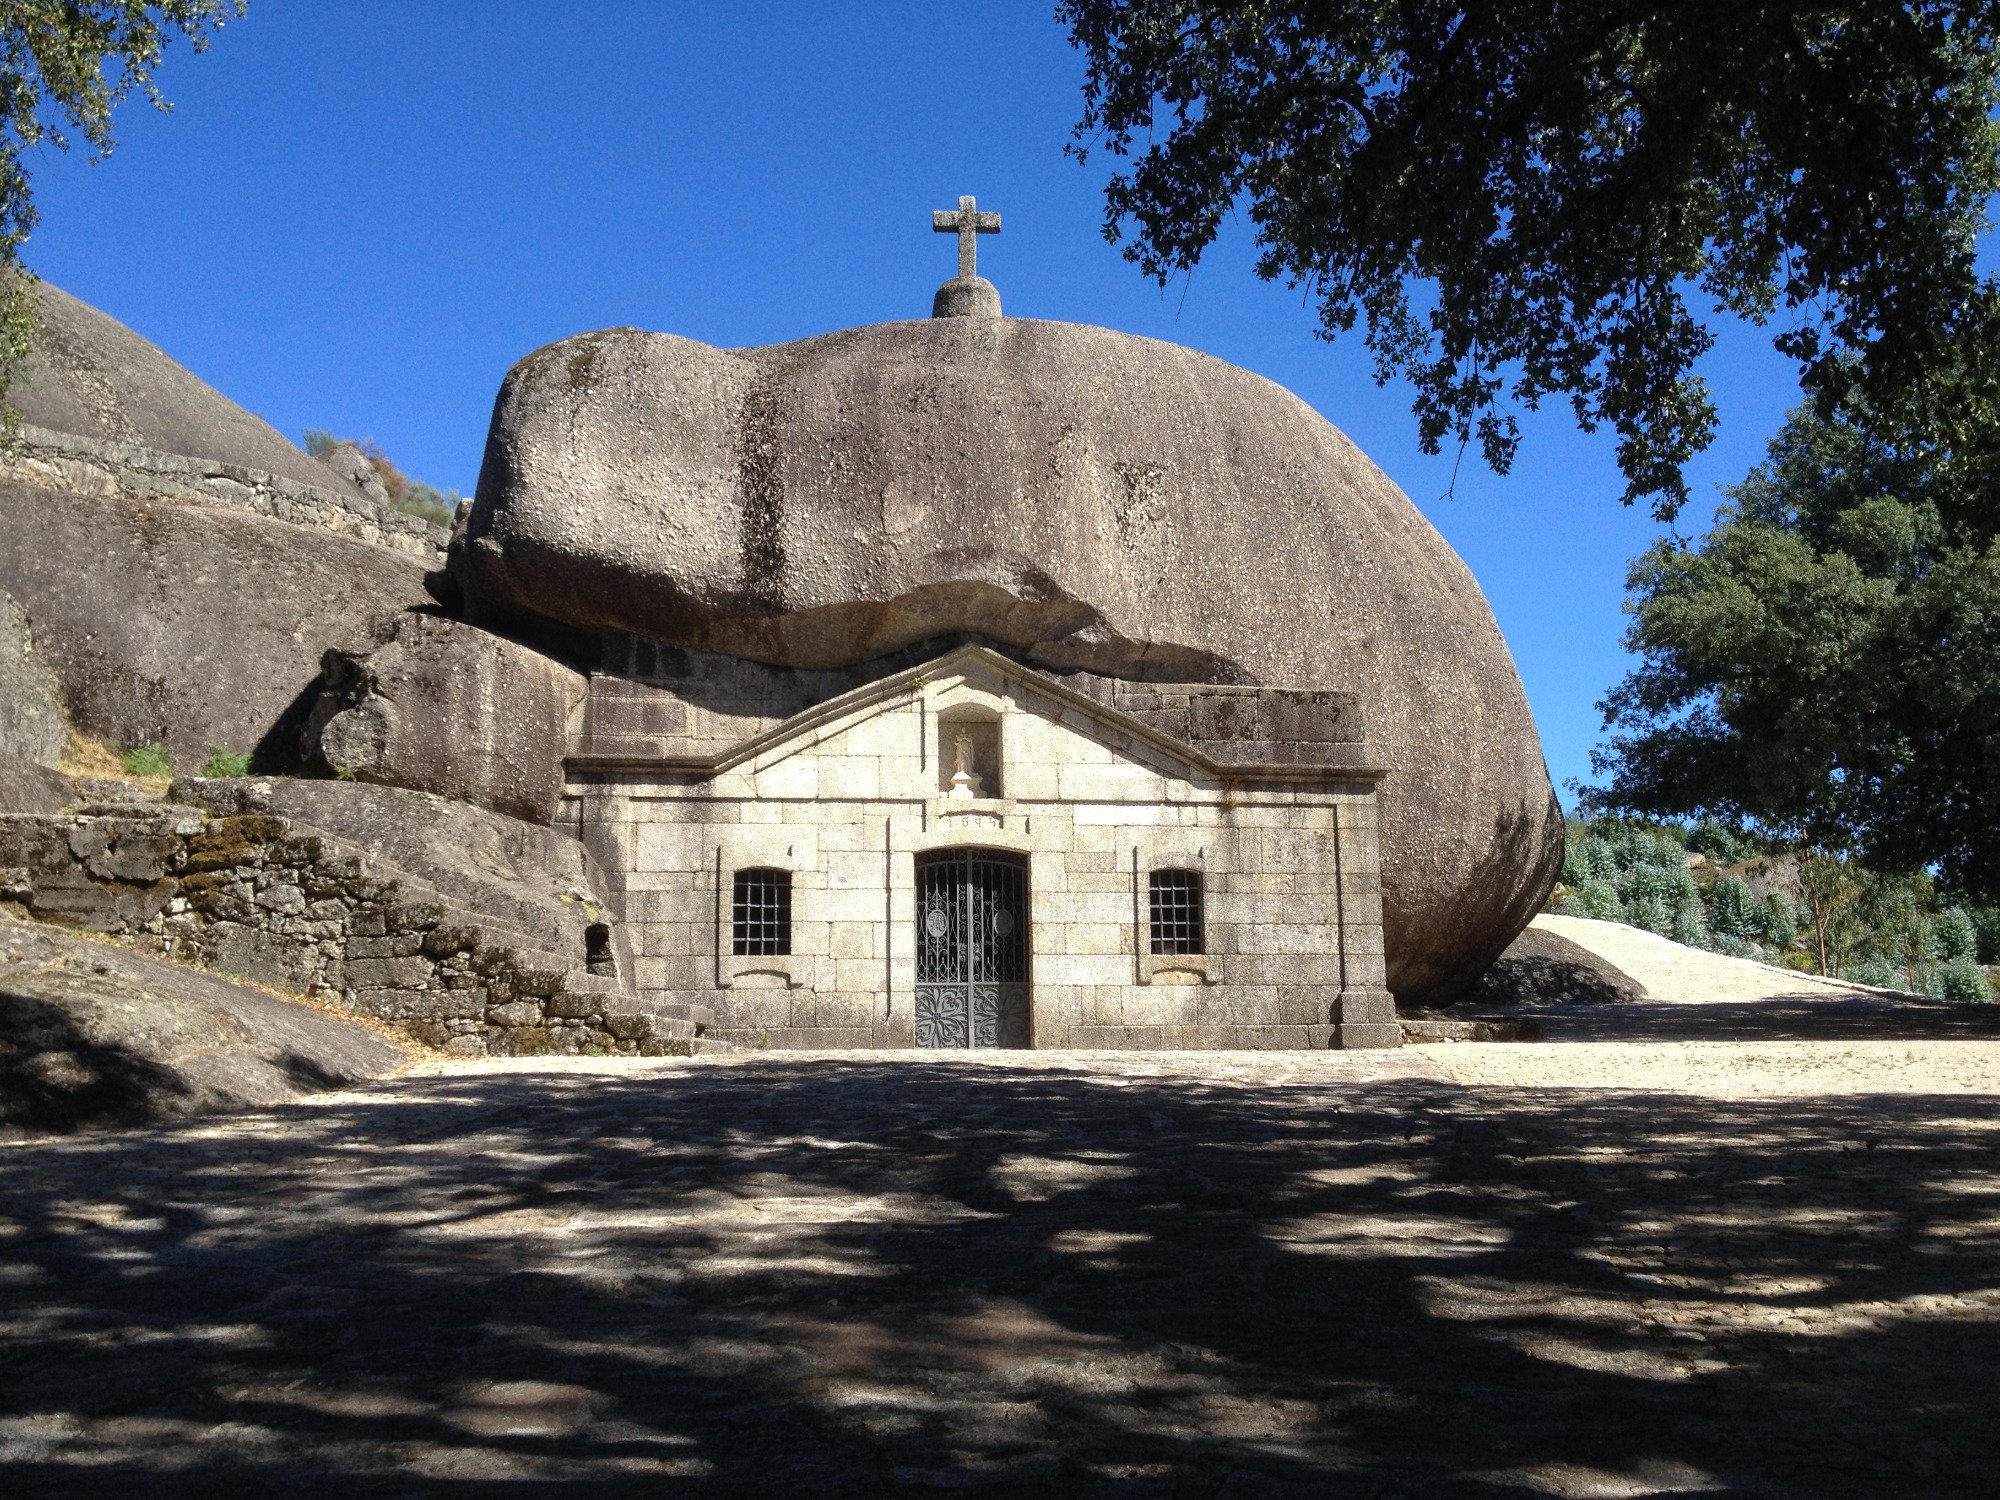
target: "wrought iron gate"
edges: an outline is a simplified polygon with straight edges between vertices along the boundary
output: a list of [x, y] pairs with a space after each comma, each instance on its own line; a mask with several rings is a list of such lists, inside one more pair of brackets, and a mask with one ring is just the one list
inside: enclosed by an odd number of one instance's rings
[[919, 1048], [1028, 1047], [1029, 1039], [1028, 869], [1026, 857], [1001, 851], [964, 848], [919, 854], [916, 863], [917, 965], [915, 1039]]

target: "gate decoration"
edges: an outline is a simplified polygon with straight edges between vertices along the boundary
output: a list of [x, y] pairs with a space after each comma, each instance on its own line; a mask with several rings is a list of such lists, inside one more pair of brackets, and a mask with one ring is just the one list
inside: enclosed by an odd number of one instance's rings
[[962, 848], [919, 854], [916, 864], [917, 963], [915, 1041], [924, 1048], [1025, 1047], [1029, 1045], [1028, 869], [1026, 857], [997, 850]]

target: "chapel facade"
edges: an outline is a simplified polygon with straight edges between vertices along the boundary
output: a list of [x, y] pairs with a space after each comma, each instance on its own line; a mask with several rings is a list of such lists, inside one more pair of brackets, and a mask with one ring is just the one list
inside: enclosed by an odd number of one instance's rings
[[633, 639], [592, 683], [571, 738], [561, 822], [587, 843], [623, 899], [625, 959], [640, 995], [709, 1012], [708, 1035], [744, 1046], [790, 1048], [1326, 1048], [1400, 1044], [1384, 970], [1375, 768], [1353, 695], [1256, 687], [1136, 682], [1034, 669], [976, 641], [875, 676], [781, 668]]

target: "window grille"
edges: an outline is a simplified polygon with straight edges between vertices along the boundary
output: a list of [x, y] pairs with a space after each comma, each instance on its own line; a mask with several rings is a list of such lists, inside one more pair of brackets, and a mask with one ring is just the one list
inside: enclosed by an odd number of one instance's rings
[[1187, 870], [1155, 870], [1149, 876], [1150, 912], [1150, 952], [1155, 955], [1200, 954], [1205, 952], [1202, 876], [1199, 872]]
[[735, 872], [732, 916], [732, 953], [737, 956], [778, 956], [791, 954], [791, 875], [788, 871], [770, 868], [753, 868]]

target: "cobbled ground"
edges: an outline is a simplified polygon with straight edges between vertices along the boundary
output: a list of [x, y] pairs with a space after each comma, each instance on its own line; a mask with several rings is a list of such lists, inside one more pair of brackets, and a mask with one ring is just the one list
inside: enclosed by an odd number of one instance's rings
[[1980, 1092], [1793, 1093], [1761, 1100], [1629, 1087], [1464, 1086], [1451, 1080], [1453, 1048], [1370, 1055], [761, 1055], [674, 1062], [440, 1066], [252, 1116], [0, 1148], [0, 1494], [11, 1496], [1044, 1495], [1108, 1497], [1991, 1496], [2000, 1488], [2000, 1097]]

